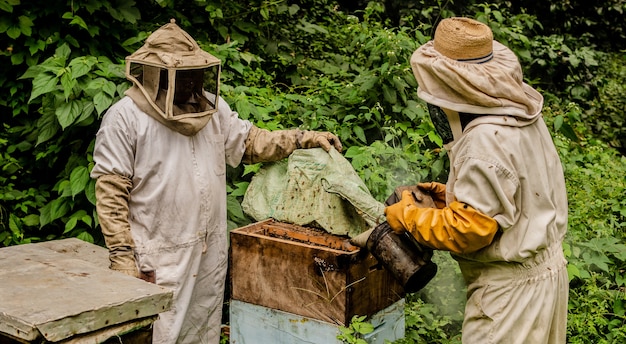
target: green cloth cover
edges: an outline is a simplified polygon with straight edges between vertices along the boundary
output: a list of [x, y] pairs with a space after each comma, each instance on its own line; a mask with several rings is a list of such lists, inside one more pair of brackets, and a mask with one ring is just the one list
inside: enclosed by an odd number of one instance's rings
[[298, 149], [291, 154], [288, 159], [265, 165], [256, 173], [247, 189], [242, 205], [243, 211], [257, 221], [273, 218], [277, 221], [323, 229], [332, 234], [353, 237], [371, 228], [384, 221], [384, 204], [375, 200], [350, 163], [340, 153], [333, 149], [328, 153], [319, 147], [312, 149]]

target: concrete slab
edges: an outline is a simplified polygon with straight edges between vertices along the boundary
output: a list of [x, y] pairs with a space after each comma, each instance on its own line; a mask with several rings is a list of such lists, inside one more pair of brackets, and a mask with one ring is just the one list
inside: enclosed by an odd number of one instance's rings
[[108, 269], [108, 263], [103, 262], [102, 250], [95, 245], [79, 243], [72, 239], [51, 242], [13, 246], [0, 249], [0, 323], [0, 333], [27, 341], [43, 339], [52, 342], [64, 340], [71, 337], [96, 331], [112, 326], [139, 319], [151, 317], [169, 309], [172, 301], [172, 291], [162, 287]]

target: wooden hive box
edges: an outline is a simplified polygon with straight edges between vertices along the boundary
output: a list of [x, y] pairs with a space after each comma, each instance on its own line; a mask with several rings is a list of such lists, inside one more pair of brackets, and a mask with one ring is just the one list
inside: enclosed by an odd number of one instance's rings
[[352, 316], [357, 315], [369, 316], [391, 305], [403, 297], [403, 288], [390, 273], [383, 269], [372, 255], [350, 244], [348, 238], [329, 234], [321, 230], [283, 223], [270, 219], [239, 228], [231, 231], [230, 278], [231, 295], [232, 299], [283, 311], [343, 326], [350, 323]]

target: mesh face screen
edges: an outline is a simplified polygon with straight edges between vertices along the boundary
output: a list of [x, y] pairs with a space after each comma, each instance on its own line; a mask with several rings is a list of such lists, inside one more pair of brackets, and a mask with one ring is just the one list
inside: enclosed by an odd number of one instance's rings
[[453, 134], [449, 122], [445, 113], [440, 107], [431, 104], [427, 104], [430, 117], [435, 129], [442, 139], [443, 143], [446, 144], [453, 141]]

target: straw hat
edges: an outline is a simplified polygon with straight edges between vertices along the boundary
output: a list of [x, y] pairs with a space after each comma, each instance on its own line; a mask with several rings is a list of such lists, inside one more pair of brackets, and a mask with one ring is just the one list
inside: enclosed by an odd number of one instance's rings
[[444, 20], [438, 25], [435, 33], [434, 48], [445, 56], [456, 60], [476, 63], [485, 62], [492, 58], [493, 54], [493, 37], [492, 32], [488, 26], [484, 24], [469, 18], [452, 18]]
[[530, 119], [536, 117], [541, 110], [543, 99], [539, 93], [523, 82], [522, 69], [516, 56], [510, 49], [494, 40], [491, 29], [485, 24], [469, 18], [454, 17], [442, 20], [436, 29], [434, 39], [419, 47], [411, 56], [411, 67], [418, 83], [418, 96], [428, 103], [463, 113], [507, 115]]

